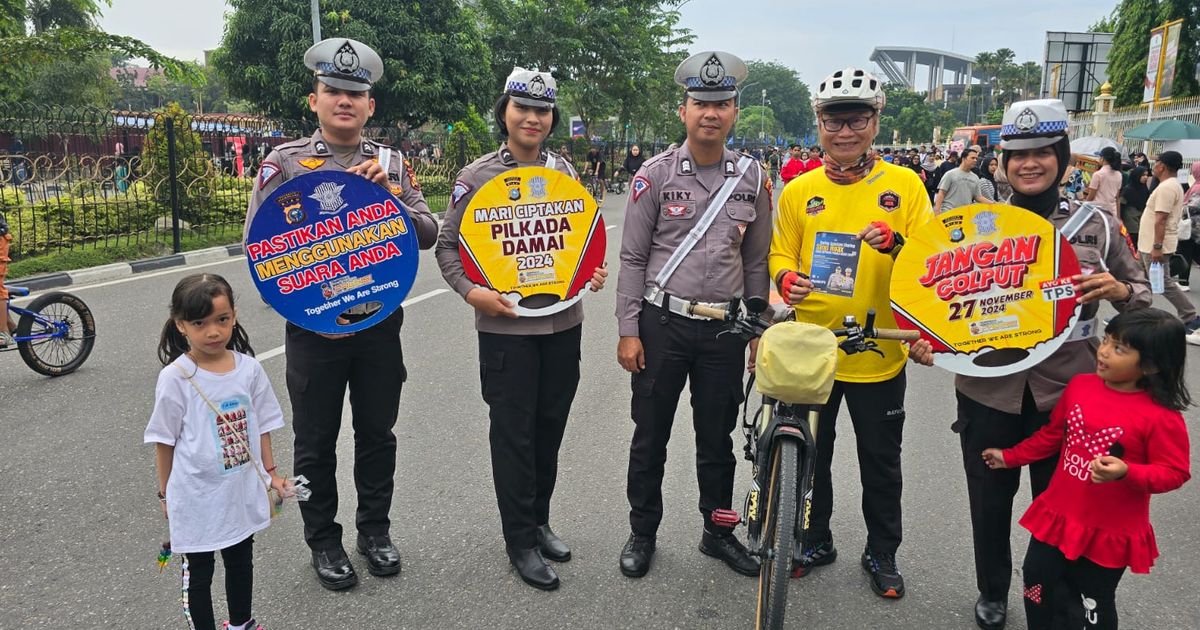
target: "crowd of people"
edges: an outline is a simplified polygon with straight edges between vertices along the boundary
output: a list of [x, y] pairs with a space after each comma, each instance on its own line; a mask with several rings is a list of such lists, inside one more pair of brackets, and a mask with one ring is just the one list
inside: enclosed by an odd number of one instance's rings
[[[857, 67], [835, 71], [814, 91], [820, 149], [793, 148], [777, 170], [792, 173], [773, 208], [775, 168], [726, 147], [747, 65], [733, 54], [710, 50], [689, 57], [675, 71], [683, 93], [678, 113], [688, 133], [683, 142], [651, 158], [629, 151], [625, 168], [636, 167], [624, 218], [616, 290], [617, 364], [629, 373], [632, 430], [627, 473], [629, 536], [615, 563], [625, 577], [639, 579], [652, 569], [663, 510], [662, 485], [669, 437], [684, 387], [690, 382], [697, 476], [699, 549], [741, 575], [758, 575], [760, 561], [713, 512], [732, 508], [736, 460], [732, 443], [746, 372], [755, 367], [757, 341], [721, 334], [723, 323], [691, 312], [690, 304], [722, 309], [776, 289], [801, 321], [837, 328], [846, 313], [876, 309], [879, 327], [894, 327], [888, 279], [906, 237], [935, 216], [933, 201], [965, 196], [921, 181], [934, 152], [881, 155], [872, 150], [886, 98], [879, 80]], [[1022, 572], [1024, 609], [1031, 628], [1117, 628], [1115, 590], [1125, 570], [1147, 573], [1158, 552], [1149, 518], [1150, 495], [1178, 489], [1190, 477], [1187, 434], [1181, 413], [1191, 402], [1183, 380], [1185, 327], [1180, 319], [1153, 309], [1145, 267], [1130, 253], [1120, 223], [1061, 194], [1071, 157], [1060, 100], [1016, 102], [1005, 115], [1001, 158], [984, 154], [969, 199], [1001, 197], [996, 184], [1003, 177], [1012, 189], [1004, 198], [1058, 226], [1080, 223], [1072, 246], [1087, 272], [1070, 277], [1085, 322], [1094, 323], [1102, 300], [1120, 311], [1096, 336], [1075, 337], [1035, 368], [1002, 377], [957, 377], [957, 432], [967, 482], [978, 590], [974, 621], [985, 630], [1005, 627], [1012, 569], [1009, 528], [1022, 465], [1029, 467], [1035, 501], [1020, 522], [1032, 533]], [[570, 561], [573, 550], [550, 525], [559, 451], [578, 385], [583, 312], [579, 304], [545, 317], [521, 316], [506, 297], [467, 278], [459, 244], [460, 225], [474, 196], [488, 181], [533, 164], [579, 178], [576, 168], [544, 145], [560, 118], [551, 74], [515, 67], [491, 113], [504, 142], [459, 172], [442, 223], [435, 222], [405, 161], [376, 159], [394, 149], [361, 137], [374, 106], [369, 90], [385, 68], [378, 55], [362, 42], [337, 37], [314, 45], [304, 57], [314, 76], [309, 104], [322, 126], [312, 137], [277, 146], [262, 163], [246, 220], [280, 184], [302, 173], [323, 169], [352, 172], [391, 189], [408, 206], [421, 249], [433, 248], [445, 282], [471, 307], [477, 332], [482, 397], [488, 408], [493, 480], [507, 558], [525, 584], [550, 591], [561, 583], [552, 563]], [[232, 288], [218, 275], [186, 277], [176, 289], [160, 343], [161, 372], [145, 441], [155, 444], [159, 491], [175, 551], [184, 553], [184, 612], [196, 628], [215, 628], [211, 589], [215, 551], [225, 560], [231, 630], [258, 630], [252, 607], [252, 536], [269, 525], [271, 502], [296, 491], [272, 458], [270, 433], [283, 425], [282, 411], [236, 317]], [[352, 406], [357, 545], [373, 576], [399, 574], [401, 557], [390, 536], [398, 406], [406, 372], [400, 340], [403, 308], [380, 323], [353, 334], [318, 334], [288, 322], [285, 355], [295, 437], [294, 473], [306, 477], [312, 497], [299, 506], [316, 580], [328, 590], [351, 588], [359, 578], [342, 544], [334, 452], [347, 388]], [[908, 360], [931, 366], [934, 349], [922, 342], [879, 341], [884, 354], [861, 353], [839, 361], [832, 396], [822, 408], [809, 535], [793, 559], [795, 578], [836, 561], [831, 470], [839, 411], [844, 402], [854, 425], [867, 536], [859, 561], [874, 594], [895, 600], [908, 592], [897, 558], [902, 542], [902, 449]], [[854, 260], [844, 260], [836, 292], [814, 285], [811, 256], [817, 237], [834, 233], [856, 243]], [[976, 150], [940, 175], [969, 181]], [[590, 270], [590, 290], [603, 290], [609, 270], [603, 265]], [[1056, 125], [1031, 126], [1015, 120], [1027, 112]], [[1156, 174], [1177, 166], [1166, 152], [1156, 159]]]

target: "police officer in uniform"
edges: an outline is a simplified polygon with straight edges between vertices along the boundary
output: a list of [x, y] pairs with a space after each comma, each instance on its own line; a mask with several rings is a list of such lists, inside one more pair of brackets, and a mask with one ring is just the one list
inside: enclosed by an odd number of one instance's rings
[[[699, 549], [745, 575], [758, 575], [758, 563], [728, 529], [710, 522], [711, 511], [731, 507], [735, 467], [732, 440], [746, 366], [746, 343], [733, 335], [720, 335], [723, 323], [687, 314], [687, 304], [695, 302], [723, 309], [735, 298], [768, 297], [769, 281], [766, 259], [771, 239], [771, 180], [756, 161], [725, 149], [725, 141], [737, 118], [737, 86], [748, 74], [744, 62], [730, 53], [709, 51], [692, 56], [676, 68], [675, 79], [687, 92], [678, 113], [688, 132], [684, 143], [646, 161], [632, 182], [624, 222], [616, 313], [619, 321], [618, 363], [631, 374], [633, 432], [627, 485], [632, 532], [620, 556], [620, 569], [627, 577], [641, 577], [649, 570], [656, 545], [656, 535], [663, 511], [661, 486], [672, 423], [685, 381], [690, 380], [703, 531]], [[670, 258], [711, 206], [715, 205], [715, 219], [670, 275], [663, 272]], [[726, 182], [736, 182], [723, 204], [713, 204]], [[758, 343], [750, 342], [750, 364]]]
[[[1032, 369], [1001, 377], [956, 376], [957, 419], [952, 428], [959, 434], [970, 504], [977, 584], [980, 593], [975, 609], [977, 626], [996, 630], [1005, 626], [1012, 569], [1010, 535], [1013, 500], [1020, 483], [1020, 469], [988, 469], [980, 455], [985, 448], [1010, 448], [1045, 425], [1067, 382], [1077, 374], [1095, 372], [1099, 301], [1108, 300], [1120, 311], [1147, 307], [1152, 302], [1148, 282], [1119, 221], [1098, 206], [1087, 204], [1082, 207], [1060, 196], [1058, 185], [1070, 162], [1067, 110], [1060, 99], [1044, 99], [1012, 103], [1002, 122], [1002, 167], [1013, 188], [1011, 203], [1045, 217], [1068, 238], [1084, 272], [1072, 278], [1077, 299], [1085, 305], [1070, 338], [1056, 352]], [[1037, 496], [1047, 487], [1058, 458], [1054, 457], [1029, 466], [1032, 495]]]
[[[335, 452], [345, 394], [349, 386], [355, 442], [354, 476], [358, 499], [356, 518], [358, 552], [365, 556], [369, 572], [380, 577], [400, 572], [400, 557], [389, 536], [397, 442], [392, 430], [397, 418], [401, 388], [406, 376], [399, 333], [404, 315], [399, 308], [392, 316], [370, 328], [350, 335], [322, 335], [288, 323], [286, 327], [287, 384], [294, 418], [295, 473], [307, 477], [312, 494], [310, 501], [300, 503], [306, 541], [312, 552], [312, 564], [322, 586], [332, 590], [353, 587], [359, 579], [342, 546], [342, 527], [335, 519], [338, 505]], [[433, 247], [438, 227], [428, 208], [409, 163], [394, 149], [363, 138], [362, 130], [375, 109], [370, 86], [383, 75], [383, 63], [377, 53], [365, 44], [348, 38], [325, 39], [308, 49], [303, 61], [315, 74], [309, 105], [320, 121], [320, 128], [311, 137], [279, 145], [262, 163], [249, 206], [246, 227], [265, 198], [287, 179], [312, 171], [337, 170], [359, 174], [390, 189], [408, 208], [421, 249]], [[378, 306], [363, 304], [345, 313], [344, 318], [362, 317]]]
[[[549, 73], [517, 67], [512, 71], [494, 109], [494, 121], [506, 141], [498, 150], [475, 161], [458, 173], [435, 253], [446, 282], [475, 308], [482, 394], [490, 409], [490, 441], [494, 482], [508, 558], [524, 582], [543, 590], [557, 589], [560, 579], [545, 559], [563, 563], [571, 559], [571, 550], [549, 526], [549, 508], [556, 481], [559, 449], [580, 376], [580, 348], [583, 314], [581, 301], [555, 314], [539, 317], [519, 317], [511, 302], [492, 289], [476, 285], [466, 276], [459, 249], [461, 219], [479, 189], [499, 175], [520, 167], [543, 166], [577, 178], [574, 168], [559, 156], [543, 149], [542, 143], [558, 125], [560, 114], [555, 104], [556, 82]], [[608, 271], [600, 267], [593, 271], [591, 290], [602, 289]]]

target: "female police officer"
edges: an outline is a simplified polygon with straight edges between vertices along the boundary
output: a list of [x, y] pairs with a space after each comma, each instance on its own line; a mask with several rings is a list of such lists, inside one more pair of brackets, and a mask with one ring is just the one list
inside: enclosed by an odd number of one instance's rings
[[[578, 178], [568, 162], [541, 147], [560, 119], [555, 102], [556, 83], [551, 74], [515, 67], [494, 110], [495, 121], [506, 142], [496, 151], [480, 158], [459, 172], [436, 248], [436, 256], [444, 278], [476, 311], [483, 398], [490, 407], [490, 438], [494, 481], [508, 557], [526, 584], [549, 591], [559, 587], [558, 575], [544, 560], [569, 561], [572, 552], [549, 527], [549, 507], [556, 480], [559, 449], [579, 379], [582, 303], [544, 317], [519, 317], [508, 300], [492, 289], [479, 286], [467, 278], [459, 251], [460, 226], [464, 212], [482, 186], [502, 173], [521, 167], [544, 166]], [[592, 291], [602, 288], [608, 271], [597, 267], [590, 282]]]
[[[1033, 369], [1002, 377], [956, 377], [958, 411], [953, 430], [959, 433], [968, 487], [979, 598], [975, 609], [977, 625], [986, 629], [1002, 628], [1006, 623], [1007, 598], [1012, 572], [1010, 541], [1012, 503], [1020, 482], [1020, 469], [988, 469], [980, 456], [985, 447], [1009, 448], [1044, 425], [1070, 377], [1095, 370], [1097, 302], [1109, 299], [1119, 311], [1148, 306], [1151, 298], [1147, 281], [1118, 222], [1096, 205], [1077, 206], [1059, 196], [1058, 185], [1070, 161], [1067, 112], [1062, 102], [1056, 99], [1015, 102], [1004, 115], [1002, 130], [1002, 167], [1013, 188], [1011, 203], [1041, 215], [1068, 237], [1084, 272], [1072, 278], [1077, 299], [1085, 305], [1070, 340]], [[1030, 465], [1030, 486], [1035, 496], [1046, 488], [1058, 458], [1053, 458]]]

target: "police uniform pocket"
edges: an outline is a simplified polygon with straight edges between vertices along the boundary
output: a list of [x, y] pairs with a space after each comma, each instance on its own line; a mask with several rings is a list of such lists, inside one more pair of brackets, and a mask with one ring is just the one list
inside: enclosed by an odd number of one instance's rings
[[696, 202], [689, 200], [663, 202], [660, 209], [663, 220], [685, 220], [693, 218], [696, 213]]
[[756, 219], [756, 211], [753, 205], [745, 202], [731, 202], [726, 205], [726, 211], [731, 223], [728, 227], [728, 235], [731, 245], [736, 247], [740, 246], [747, 228]]
[[480, 364], [481, 393], [485, 402], [490, 404], [499, 398], [502, 389], [499, 376], [504, 371], [505, 353], [501, 351], [491, 351], [481, 355]]

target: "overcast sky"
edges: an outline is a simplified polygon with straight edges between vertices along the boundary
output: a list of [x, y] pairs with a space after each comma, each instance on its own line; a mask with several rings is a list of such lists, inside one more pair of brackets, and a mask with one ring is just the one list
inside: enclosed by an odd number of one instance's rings
[[[876, 46], [935, 48], [969, 55], [1005, 47], [1015, 50], [1018, 61], [1042, 61], [1046, 31], [1082, 31], [1099, 18], [1110, 14], [1118, 0], [998, 0], [988, 3], [974, 2], [930, 3], [911, 1], [846, 2], [801, 0], [689, 0], [682, 6], [683, 24], [697, 36], [691, 50], [723, 49], [747, 59], [775, 60], [798, 71], [802, 80], [812, 85], [834, 70], [850, 65], [873, 67], [868, 58]], [[222, 36], [226, 6], [224, 0], [115, 0], [100, 22], [106, 32], [139, 38], [163, 53], [185, 59], [202, 59], [202, 50], [216, 48]]]

